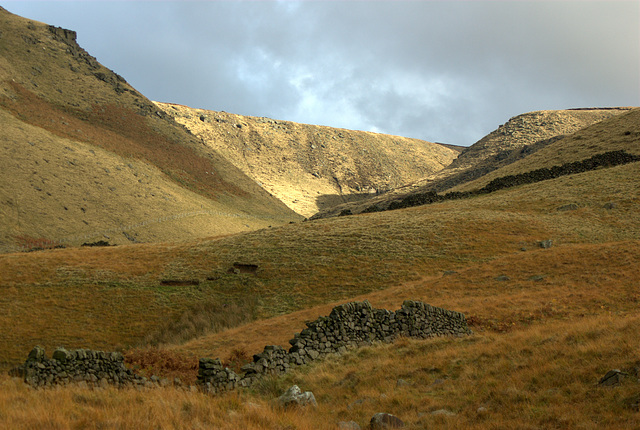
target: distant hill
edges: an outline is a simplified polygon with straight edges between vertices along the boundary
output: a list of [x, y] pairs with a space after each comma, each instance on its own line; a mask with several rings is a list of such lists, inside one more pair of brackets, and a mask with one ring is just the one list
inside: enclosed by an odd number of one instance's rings
[[481, 188], [494, 178], [586, 159], [596, 154], [622, 149], [635, 153], [638, 140], [637, 134], [639, 109], [628, 107], [614, 108], [595, 108], [532, 112], [516, 116], [471, 146], [462, 150], [459, 156], [447, 167], [429, 176], [363, 202], [340, 205], [319, 213], [315, 217], [334, 216], [344, 212], [359, 213], [373, 205], [382, 208], [409, 195], [431, 191], [442, 193], [453, 190], [457, 191]]
[[0, 251], [31, 243], [72, 244], [101, 240], [117, 243], [137, 241], [172, 241], [240, 232], [293, 221], [301, 218], [248, 177], [212, 148], [203, 146], [200, 141], [131, 86], [120, 76], [105, 67], [77, 44], [75, 32], [18, 17], [0, 7]]
[[361, 200], [431, 175], [447, 166], [458, 156], [460, 148], [397, 136], [303, 124], [260, 117], [241, 116], [224, 112], [210, 111], [172, 104], [155, 103], [167, 114], [202, 139], [203, 144], [225, 156], [229, 161], [298, 213], [307, 216], [344, 202]]

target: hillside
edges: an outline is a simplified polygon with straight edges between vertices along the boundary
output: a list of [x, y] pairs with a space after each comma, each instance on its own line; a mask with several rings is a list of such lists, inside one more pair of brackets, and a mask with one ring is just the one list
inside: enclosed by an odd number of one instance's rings
[[392, 203], [411, 195], [431, 191], [442, 193], [450, 191], [468, 191], [481, 188], [495, 178], [556, 166], [589, 158], [595, 154], [618, 150], [627, 150], [636, 155], [639, 133], [638, 119], [640, 109], [627, 107], [604, 109], [577, 109], [557, 111], [539, 111], [516, 116], [462, 152], [450, 165], [432, 175], [414, 183], [397, 188], [388, 193], [363, 202], [340, 205], [314, 215], [318, 218], [337, 215], [347, 210], [353, 213], [359, 213], [371, 207], [386, 208]]
[[301, 218], [212, 149], [206, 148], [185, 129], [159, 110], [118, 75], [103, 66], [76, 43], [74, 32], [21, 18], [0, 8], [0, 28], [3, 34], [0, 49], [0, 159], [2, 175], [0, 181], [0, 250], [6, 251], [17, 246], [35, 244], [79, 244], [85, 241], [106, 240], [113, 244], [140, 241], [180, 240], [239, 232], [290, 222]]
[[[638, 386], [631, 377], [616, 389], [596, 387], [597, 381], [612, 367], [631, 372], [637, 364], [638, 294], [636, 286], [640, 263], [639, 162], [503, 190], [479, 197], [399, 210], [300, 223], [219, 239], [179, 245], [140, 244], [105, 248], [64, 249], [0, 256], [0, 271], [9, 275], [3, 281], [1, 360], [5, 367], [22, 360], [35, 342], [51, 350], [56, 346], [124, 349], [131, 363], [143, 363], [152, 372], [189, 381], [197, 357], [249, 357], [267, 344], [281, 344], [334, 304], [367, 298], [377, 307], [394, 308], [404, 299], [416, 299], [464, 312], [476, 334], [462, 339], [400, 340], [391, 345], [372, 346], [299, 369], [287, 376], [270, 379], [251, 391], [211, 397], [175, 389], [139, 391], [92, 391], [74, 388], [52, 391], [24, 391], [22, 383], [0, 379], [1, 404], [11, 405], [23, 398], [57, 413], [13, 407], [1, 409], [6, 424], [27, 420], [93, 427], [96, 422], [133, 427], [147, 418], [128, 406], [133, 401], [157, 412], [151, 422], [166, 427], [204, 422], [223, 428], [271, 429], [283, 423], [299, 429], [333, 429], [339, 420], [354, 420], [364, 427], [373, 413], [383, 410], [400, 416], [410, 428], [491, 428], [490, 422], [505, 428], [533, 426], [586, 427], [595, 420], [610, 428], [633, 428], [637, 423], [632, 400]], [[269, 403], [293, 383], [315, 392], [320, 407], [302, 414], [281, 411]], [[255, 274], [229, 272], [236, 261], [259, 266]], [[171, 406], [175, 402], [190, 405], [188, 414]], [[73, 412], [84, 406], [90, 422]], [[541, 248], [539, 241], [552, 239], [552, 248]], [[158, 341], [166, 345], [158, 349], [143, 346]], [[431, 415], [444, 408], [455, 415]], [[576, 202], [576, 210], [557, 209]], [[127, 346], [138, 344], [143, 348], [127, 351]], [[234, 410], [231, 419], [217, 420]], [[253, 405], [260, 405], [259, 421]]]
[[340, 203], [355, 200], [361, 200], [428, 176], [450, 164], [458, 155], [458, 151], [449, 147], [420, 140], [374, 133], [303, 124], [260, 117], [252, 117], [192, 108], [174, 104], [156, 103], [158, 107], [201, 139], [206, 146], [220, 153], [237, 167], [296, 212], [307, 217]]

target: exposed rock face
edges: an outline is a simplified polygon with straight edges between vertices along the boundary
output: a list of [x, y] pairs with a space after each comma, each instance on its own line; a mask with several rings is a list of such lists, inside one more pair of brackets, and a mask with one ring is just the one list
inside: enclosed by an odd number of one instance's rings
[[242, 366], [243, 375], [238, 375], [232, 370], [223, 367], [219, 359], [204, 358], [200, 360], [198, 382], [205, 391], [215, 393], [251, 385], [264, 375], [286, 373], [290, 368], [308, 363], [329, 354], [342, 353], [352, 348], [370, 344], [375, 341], [390, 342], [399, 336], [418, 338], [452, 335], [466, 335], [471, 333], [463, 314], [447, 310], [416, 301], [405, 301], [401, 309], [395, 312], [382, 309], [373, 309], [368, 301], [348, 303], [335, 307], [328, 317], [322, 317], [312, 322], [307, 323], [307, 328], [298, 333], [289, 341], [291, 348], [287, 351], [280, 346], [267, 345], [262, 353], [254, 355], [252, 363]]
[[510, 118], [506, 123], [501, 125], [495, 130], [462, 152], [456, 161], [451, 164], [450, 169], [473, 166], [483, 160], [500, 158], [500, 154], [506, 154], [514, 149], [518, 149], [554, 138], [566, 136], [595, 123], [619, 114], [627, 112], [630, 108], [595, 109], [578, 109], [537, 111], [526, 113]]

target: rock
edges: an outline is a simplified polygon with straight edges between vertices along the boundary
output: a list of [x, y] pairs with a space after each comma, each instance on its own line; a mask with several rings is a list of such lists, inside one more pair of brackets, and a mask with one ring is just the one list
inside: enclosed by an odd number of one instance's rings
[[577, 204], [573, 203], [565, 205], [564, 205], [557, 208], [557, 211], [571, 211], [576, 210], [580, 207]]
[[347, 422], [343, 421], [339, 421], [337, 425], [339, 430], [361, 430], [361, 428], [357, 422], [353, 421], [349, 421]]
[[431, 412], [431, 415], [438, 415], [449, 416], [453, 416], [457, 415], [453, 412], [445, 409], [441, 409]]
[[52, 358], [62, 363], [66, 363], [66, 362], [70, 357], [70, 353], [65, 348], [59, 347], [54, 352], [52, 356]]
[[312, 392], [308, 391], [303, 393], [297, 385], [292, 385], [283, 395], [278, 398], [278, 404], [284, 408], [297, 407], [302, 407], [311, 406], [316, 407], [317, 403], [314, 396]]
[[598, 384], [602, 386], [614, 386], [619, 385], [622, 380], [627, 374], [617, 369], [614, 369], [607, 372], [600, 380]]
[[398, 387], [407, 386], [411, 386], [411, 384], [405, 380], [401, 378], [400, 377], [397, 381], [396, 386]]
[[45, 355], [45, 349], [39, 346], [35, 346], [31, 351], [28, 356], [27, 361], [35, 361], [39, 362], [46, 358]]
[[356, 406], [357, 406], [361, 405], [367, 401], [369, 399], [358, 399], [348, 405], [347, 407], [348, 409], [352, 409]]
[[538, 242], [538, 244], [541, 248], [546, 249], [551, 248], [553, 244], [553, 241], [550, 239], [546, 240], [545, 240]]
[[509, 281], [510, 279], [510, 277], [505, 275], [500, 275], [495, 278], [496, 281], [501, 281], [501, 282], [505, 281]]
[[488, 409], [485, 407], [479, 407], [476, 412], [478, 415], [482, 416], [487, 414], [488, 413]]
[[616, 203], [612, 202], [608, 202], [604, 204], [603, 207], [604, 208], [608, 210], [611, 210], [617, 207]]
[[404, 428], [404, 422], [400, 419], [392, 414], [384, 413], [376, 413], [372, 418], [370, 422], [370, 430], [380, 430], [400, 428]]

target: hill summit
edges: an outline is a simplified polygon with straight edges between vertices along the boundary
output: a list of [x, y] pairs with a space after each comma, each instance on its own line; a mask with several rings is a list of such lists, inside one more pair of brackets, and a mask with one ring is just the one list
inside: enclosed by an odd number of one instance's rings
[[75, 32], [22, 18], [0, 8], [0, 173], [0, 249], [4, 250], [33, 241], [52, 244], [77, 244], [104, 239], [112, 244], [157, 241], [172, 241], [240, 232], [295, 221], [301, 218], [235, 167], [214, 150], [203, 146], [200, 141], [127, 83], [125, 79], [105, 67], [77, 44]]
[[191, 108], [175, 104], [155, 103], [158, 107], [201, 139], [204, 145], [220, 153], [228, 160], [299, 214], [309, 216], [344, 202], [361, 200], [431, 175], [449, 165], [458, 155], [458, 151], [446, 146], [421, 140], [383, 134], [303, 124], [261, 117], [253, 117]]

